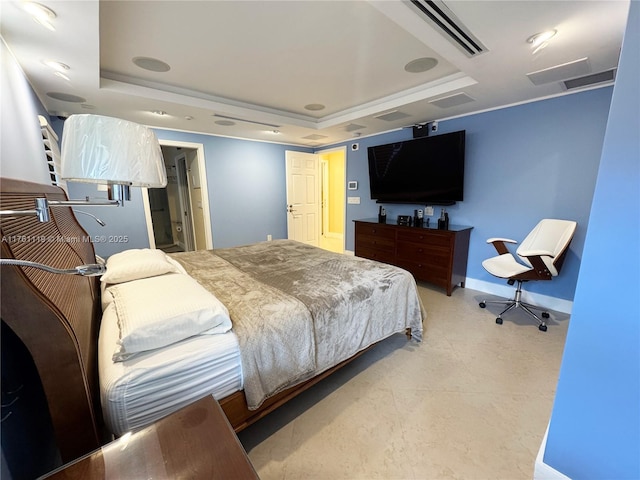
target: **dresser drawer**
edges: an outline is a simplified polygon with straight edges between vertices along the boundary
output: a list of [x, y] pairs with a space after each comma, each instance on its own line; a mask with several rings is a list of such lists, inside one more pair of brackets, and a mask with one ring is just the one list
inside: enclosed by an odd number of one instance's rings
[[356, 248], [365, 248], [393, 253], [395, 249], [395, 243], [394, 239], [381, 236], [365, 235], [359, 235], [356, 240]]
[[425, 244], [424, 245], [408, 242], [398, 242], [397, 247], [397, 256], [399, 260], [407, 261], [417, 263], [425, 263], [436, 266], [447, 267], [450, 263], [451, 250], [447, 248]]
[[364, 224], [356, 222], [355, 234], [357, 239], [361, 235], [372, 236], [390, 239], [391, 241], [395, 241], [395, 237], [396, 233], [394, 228], [390, 226], [386, 226], [385, 224]]
[[398, 242], [411, 242], [425, 245], [439, 246], [449, 248], [451, 247], [454, 236], [448, 231], [427, 230], [417, 229], [413, 230], [408, 228], [397, 231], [397, 238]]
[[446, 287], [448, 282], [449, 274], [447, 266], [440, 266], [428, 263], [404, 260], [397, 260], [396, 265], [410, 272], [418, 280], [429, 282], [438, 285]]
[[388, 252], [365, 247], [361, 247], [357, 244], [355, 254], [356, 256], [390, 264], [395, 264], [395, 256], [393, 252], [394, 251]]

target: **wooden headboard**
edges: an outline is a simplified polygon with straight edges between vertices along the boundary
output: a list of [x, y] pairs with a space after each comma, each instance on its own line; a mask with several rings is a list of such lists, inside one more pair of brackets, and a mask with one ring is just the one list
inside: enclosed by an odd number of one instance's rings
[[[47, 401], [57, 443], [64, 462], [74, 459], [100, 446], [103, 442], [102, 416], [100, 406], [97, 364], [97, 340], [101, 315], [98, 278], [73, 275], [58, 275], [34, 268], [3, 265], [1, 269], [1, 320], [15, 332], [29, 351], [37, 368]], [[33, 261], [64, 269], [95, 262], [95, 252], [89, 236], [77, 221], [71, 209], [67, 207], [51, 208], [51, 222], [40, 223], [35, 216], [0, 217], [1, 257]], [[0, 210], [28, 210], [34, 208], [34, 198], [45, 197], [50, 200], [66, 200], [63, 189], [51, 186], [0, 178]]]

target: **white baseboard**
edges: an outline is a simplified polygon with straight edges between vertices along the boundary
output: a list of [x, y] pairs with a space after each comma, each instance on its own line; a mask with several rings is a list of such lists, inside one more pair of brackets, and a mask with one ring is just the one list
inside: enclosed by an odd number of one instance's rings
[[[573, 301], [552, 297], [535, 293], [526, 292], [523, 288], [522, 297], [523, 301], [531, 304], [544, 306], [547, 309], [563, 313], [570, 314], [573, 306]], [[493, 283], [475, 279], [467, 278], [465, 282], [466, 287], [489, 294], [505, 298], [513, 298], [515, 287], [510, 286], [505, 283], [505, 285], [500, 285]]]
[[543, 439], [535, 462], [533, 480], [571, 480], [569, 477], [556, 470], [550, 466], [544, 463], [544, 455], [546, 447], [548, 431], [548, 426]]

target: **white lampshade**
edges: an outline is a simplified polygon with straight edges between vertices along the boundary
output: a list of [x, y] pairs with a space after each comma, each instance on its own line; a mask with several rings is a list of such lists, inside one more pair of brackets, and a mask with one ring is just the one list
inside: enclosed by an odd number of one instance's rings
[[64, 123], [61, 147], [61, 178], [72, 181], [105, 184], [119, 184], [144, 187], [165, 187], [167, 183], [166, 172], [161, 149], [155, 133], [146, 126], [116, 118], [89, 114], [77, 114], [69, 117]]

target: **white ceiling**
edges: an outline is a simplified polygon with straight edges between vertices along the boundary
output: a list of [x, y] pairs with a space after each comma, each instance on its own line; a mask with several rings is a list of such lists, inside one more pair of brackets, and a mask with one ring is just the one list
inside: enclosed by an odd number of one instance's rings
[[[321, 146], [404, 127], [567, 93], [561, 80], [616, 68], [630, 1], [469, 1], [447, 0], [444, 4], [463, 26], [478, 39], [487, 50], [473, 57], [466, 55], [408, 1], [93, 1], [40, 1], [56, 13], [53, 32], [34, 22], [17, 1], [0, 1], [0, 33], [22, 67], [43, 105], [51, 115], [67, 116], [74, 113], [93, 113], [114, 116], [156, 127], [310, 146]], [[167, 63], [172, 68], [164, 73], [145, 70], [132, 63], [134, 57], [151, 57]], [[558, 32], [546, 47], [534, 54], [527, 37], [552, 28]], [[437, 59], [437, 67], [423, 73], [408, 73], [404, 68], [409, 61], [426, 57]], [[51, 59], [68, 64], [67, 80], [57, 77], [41, 61]], [[526, 74], [581, 60], [566, 66], [534, 85]], [[462, 92], [472, 100], [466, 103], [445, 107], [430, 103]], [[78, 96], [77, 102], [52, 98], [51, 93]], [[376, 118], [395, 111], [396, 121]], [[323, 104], [323, 110], [307, 110], [308, 104]], [[150, 112], [158, 110], [166, 112], [162, 117]]]

